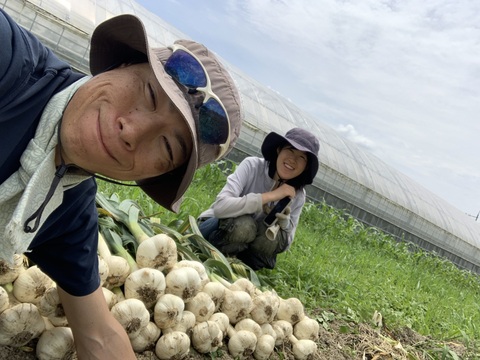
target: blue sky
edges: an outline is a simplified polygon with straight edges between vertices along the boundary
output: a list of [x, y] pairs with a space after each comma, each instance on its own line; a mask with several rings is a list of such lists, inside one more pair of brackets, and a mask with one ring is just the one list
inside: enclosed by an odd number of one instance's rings
[[279, 93], [336, 130], [466, 213], [476, 215], [480, 210], [480, 32], [480, 2], [468, 0], [360, 0], [211, 0], [207, 1], [143, 0], [138, 2], [193, 39], [206, 45], [240, 70]]

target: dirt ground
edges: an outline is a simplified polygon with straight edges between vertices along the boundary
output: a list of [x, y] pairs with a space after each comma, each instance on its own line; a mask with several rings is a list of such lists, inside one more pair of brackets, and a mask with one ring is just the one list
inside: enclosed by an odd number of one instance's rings
[[[429, 359], [424, 351], [429, 351], [432, 356], [432, 350], [439, 348], [439, 344], [431, 339], [420, 335], [407, 328], [395, 331], [391, 331], [385, 328], [378, 330], [366, 324], [355, 324], [342, 321], [334, 321], [328, 324], [328, 330], [321, 326], [317, 352], [308, 360], [345, 360], [349, 359], [368, 360], [411, 360], [416, 359], [420, 360]], [[35, 340], [28, 344], [29, 345], [22, 348], [14, 348], [6, 346], [0, 346], [0, 360], [35, 360]], [[199, 354], [192, 349], [190, 355], [185, 359], [199, 360], [208, 359], [233, 360], [224, 346], [211, 356]], [[276, 353], [271, 356], [272, 360], [294, 359], [289, 344], [285, 344], [282, 348], [277, 349]], [[447, 343], [448, 347], [456, 353], [460, 359], [475, 359], [468, 356], [467, 349], [460, 343]], [[138, 360], [159, 360], [152, 349], [136, 355]], [[76, 360], [75, 354], [71, 360]], [[441, 358], [440, 352], [437, 358]]]

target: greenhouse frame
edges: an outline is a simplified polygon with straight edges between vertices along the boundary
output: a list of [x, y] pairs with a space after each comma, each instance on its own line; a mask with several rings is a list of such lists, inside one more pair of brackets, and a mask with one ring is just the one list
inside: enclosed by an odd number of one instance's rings
[[[283, 134], [293, 127], [303, 127], [317, 134], [321, 144], [319, 172], [307, 190], [309, 198], [314, 201], [324, 201], [329, 205], [340, 209], [364, 223], [378, 228], [392, 235], [399, 241], [407, 241], [447, 258], [459, 267], [476, 273], [480, 273], [480, 224], [419, 184], [343, 137], [319, 119], [307, 114], [291, 102], [256, 81], [224, 61], [237, 84], [242, 96], [244, 111], [244, 121], [239, 139], [229, 158], [237, 163], [245, 157], [260, 155], [260, 146], [267, 133], [273, 131]], [[116, 0], [84, 0], [80, 1], [62, 0], [0, 0], [0, 5], [20, 24], [35, 34], [59, 56], [70, 63], [76, 70], [88, 74], [89, 43], [90, 35], [97, 24], [113, 16], [126, 13], [134, 14], [142, 18], [149, 33], [151, 43], [160, 46], [165, 46], [180, 38], [190, 38], [134, 1]]]

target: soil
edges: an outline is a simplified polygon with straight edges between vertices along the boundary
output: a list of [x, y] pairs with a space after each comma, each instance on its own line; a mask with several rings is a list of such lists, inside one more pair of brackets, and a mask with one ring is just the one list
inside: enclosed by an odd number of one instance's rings
[[[352, 323], [346, 321], [334, 320], [325, 326], [320, 326], [320, 330], [317, 353], [308, 360], [345, 360], [349, 359], [368, 360], [392, 360], [431, 359], [424, 351], [430, 351], [438, 347], [440, 343], [419, 334], [408, 328], [391, 331], [385, 327], [376, 329], [369, 325]], [[7, 346], [0, 346], [0, 360], [36, 360], [35, 351], [36, 339], [20, 349]], [[224, 345], [214, 355], [204, 355], [197, 353], [192, 349], [187, 359], [198, 360], [210, 359], [227, 360], [233, 360]], [[271, 356], [272, 360], [294, 359], [290, 344], [287, 343], [280, 348], [276, 349], [276, 353]], [[445, 344], [458, 355], [460, 359], [469, 359], [466, 347], [459, 343], [451, 343]], [[153, 349], [137, 354], [137, 360], [160, 360], [156, 356]], [[77, 360], [75, 354], [71, 360]]]

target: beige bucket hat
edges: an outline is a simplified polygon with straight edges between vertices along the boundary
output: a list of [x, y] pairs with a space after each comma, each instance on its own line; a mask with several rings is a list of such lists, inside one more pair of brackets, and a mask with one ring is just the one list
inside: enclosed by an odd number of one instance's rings
[[[203, 143], [199, 137], [199, 110], [197, 106], [201, 93], [189, 94], [187, 89], [177, 83], [165, 72], [164, 64], [173, 52], [168, 47], [154, 48], [149, 45], [147, 32], [140, 18], [129, 13], [111, 18], [97, 26], [92, 35], [90, 54], [90, 69], [93, 76], [126, 63], [148, 61], [161, 86], [181, 113], [190, 129], [193, 140], [193, 148], [190, 158], [183, 166], [157, 177], [138, 181], [138, 185], [153, 199], [162, 206], [173, 211], [178, 211], [182, 197], [193, 179], [194, 173], [198, 168], [217, 159], [221, 146]], [[179, 44], [187, 49], [197, 57], [203, 65], [211, 81], [212, 90], [222, 102], [227, 112], [230, 124], [230, 141], [226, 154], [233, 148], [239, 135], [242, 122], [241, 100], [239, 93], [231, 76], [215, 55], [203, 45], [190, 40], [179, 40], [174, 43]]]

